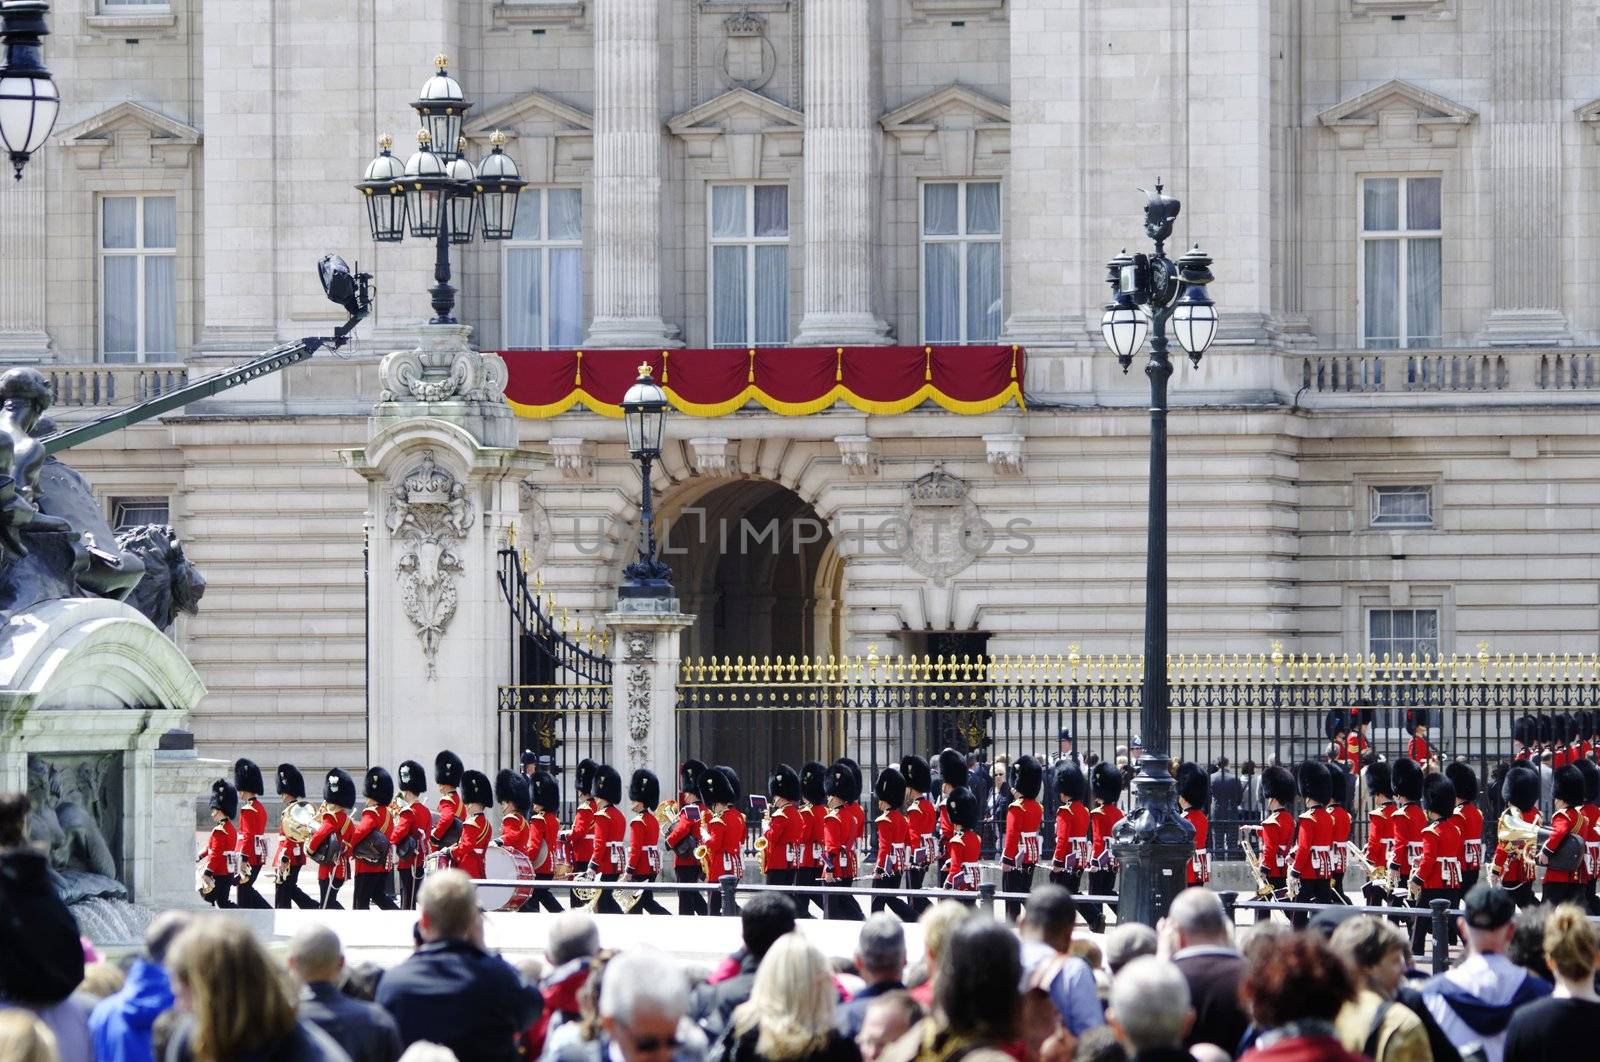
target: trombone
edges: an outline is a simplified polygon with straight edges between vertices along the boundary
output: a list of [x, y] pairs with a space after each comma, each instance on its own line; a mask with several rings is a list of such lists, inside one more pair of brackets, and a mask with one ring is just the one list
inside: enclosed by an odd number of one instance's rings
[[1385, 892], [1393, 892], [1394, 888], [1386, 868], [1376, 867], [1368, 861], [1362, 849], [1352, 841], [1347, 839], [1345, 843], [1348, 855], [1359, 864], [1368, 876], [1368, 883]]

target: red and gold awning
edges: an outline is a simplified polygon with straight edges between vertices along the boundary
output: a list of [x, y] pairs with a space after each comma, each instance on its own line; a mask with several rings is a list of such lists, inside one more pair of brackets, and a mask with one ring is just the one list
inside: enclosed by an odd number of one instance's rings
[[606, 416], [621, 417], [620, 399], [638, 376], [638, 365], [648, 362], [672, 405], [686, 414], [703, 417], [725, 416], [753, 402], [781, 415], [798, 416], [819, 412], [841, 401], [866, 413], [901, 414], [928, 400], [955, 414], [989, 413], [1011, 401], [1025, 408], [1022, 390], [1024, 350], [1016, 345], [993, 346], [829, 347], [726, 349], [543, 351], [501, 351], [509, 371], [507, 398], [518, 415], [533, 418], [553, 417], [579, 404]]

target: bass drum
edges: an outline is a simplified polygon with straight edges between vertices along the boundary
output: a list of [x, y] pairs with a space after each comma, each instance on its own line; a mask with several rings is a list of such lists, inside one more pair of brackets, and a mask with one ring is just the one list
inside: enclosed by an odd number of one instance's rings
[[480, 906], [486, 911], [516, 911], [533, 896], [534, 869], [531, 859], [521, 850], [494, 845], [485, 851], [485, 877], [489, 879], [522, 881], [528, 884], [516, 887], [479, 885], [478, 892]]

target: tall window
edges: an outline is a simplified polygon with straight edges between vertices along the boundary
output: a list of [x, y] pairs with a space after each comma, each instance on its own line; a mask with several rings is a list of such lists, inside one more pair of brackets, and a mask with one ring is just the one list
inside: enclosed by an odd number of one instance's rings
[[999, 182], [942, 182], [924, 184], [921, 208], [923, 341], [930, 343], [977, 343], [994, 341], [1000, 335], [1002, 314], [1002, 220]]
[[710, 332], [714, 346], [782, 345], [789, 341], [788, 272], [789, 210], [787, 185], [757, 184], [753, 185], [715, 185], [710, 187], [710, 224], [711, 286], [709, 302]]
[[100, 242], [101, 268], [101, 346], [106, 362], [132, 363], [176, 355], [176, 301], [175, 278], [176, 248], [176, 202], [173, 196], [109, 196], [102, 199]]
[[1437, 608], [1415, 608], [1386, 609], [1376, 608], [1369, 611], [1369, 652], [1381, 659], [1387, 653], [1392, 661], [1402, 658], [1409, 660], [1414, 653], [1419, 660], [1426, 658], [1438, 659], [1439, 653], [1439, 616]]
[[561, 349], [575, 347], [582, 343], [583, 324], [582, 202], [579, 188], [526, 188], [521, 194], [512, 239], [503, 245], [503, 286], [502, 307], [504, 344], [509, 349]]
[[1426, 348], [1440, 345], [1442, 338], [1442, 251], [1441, 180], [1437, 177], [1380, 177], [1363, 179], [1362, 229], [1362, 338], [1365, 348]]

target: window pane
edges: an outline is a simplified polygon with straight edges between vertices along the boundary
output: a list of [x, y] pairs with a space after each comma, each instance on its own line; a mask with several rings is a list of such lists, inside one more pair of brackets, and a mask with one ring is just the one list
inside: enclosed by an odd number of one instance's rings
[[1437, 178], [1409, 178], [1407, 182], [1407, 210], [1406, 227], [1411, 230], [1441, 230], [1441, 180]]
[[1391, 635], [1391, 628], [1390, 624], [1391, 616], [1390, 610], [1372, 610], [1370, 621], [1371, 635], [1374, 643], [1373, 652], [1381, 651], [1376, 644], [1380, 640], [1388, 640]]
[[741, 237], [747, 235], [746, 220], [746, 188], [742, 186], [714, 186], [712, 192], [712, 219], [711, 232], [714, 237]]
[[755, 247], [756, 344], [784, 345], [788, 340], [788, 245], [766, 245]]
[[996, 183], [973, 183], [967, 185], [966, 217], [967, 225], [966, 231], [970, 234], [998, 234], [1000, 230], [1000, 185]]
[[713, 344], [718, 345], [743, 345], [747, 344], [746, 283], [746, 249], [742, 247], [715, 247], [713, 251]]
[[533, 349], [543, 345], [540, 265], [541, 251], [534, 249], [508, 249], [505, 253], [505, 304], [503, 312], [507, 347], [513, 349]]
[[788, 187], [779, 185], [767, 185], [754, 188], [755, 235], [759, 237], [775, 237], [788, 235], [789, 228], [788, 215]]
[[520, 195], [513, 233], [513, 240], [526, 241], [541, 239], [542, 224], [541, 217], [541, 201], [543, 193], [541, 189], [525, 189]]
[[103, 318], [103, 347], [109, 361], [134, 361], [138, 347], [138, 292], [137, 288], [138, 258], [131, 256], [117, 256], [104, 259]]
[[1364, 244], [1365, 266], [1364, 289], [1364, 336], [1367, 347], [1395, 347], [1399, 345], [1398, 263], [1399, 259], [1399, 240], [1368, 240]]
[[1414, 637], [1414, 613], [1410, 610], [1394, 610], [1393, 615], [1393, 634], [1396, 641], [1408, 640]]
[[150, 357], [176, 353], [175, 322], [175, 257], [168, 254], [144, 257], [145, 279], [144, 301], [145, 321], [145, 353]]
[[581, 190], [576, 188], [549, 189], [549, 225], [550, 239], [578, 241], [582, 239], [582, 203]]
[[1395, 178], [1374, 178], [1363, 181], [1364, 197], [1364, 231], [1391, 231], [1399, 229], [1399, 180]]
[[996, 339], [1000, 335], [1001, 313], [1001, 245], [995, 241], [968, 244], [966, 297], [967, 301], [967, 331], [965, 339], [969, 342], [984, 342]]
[[1373, 488], [1372, 523], [1376, 526], [1400, 525], [1425, 526], [1432, 524], [1431, 499], [1431, 487], [1423, 486], [1383, 486]]
[[557, 349], [576, 347], [581, 344], [583, 331], [583, 292], [582, 251], [576, 247], [550, 250], [550, 301], [551, 305], [550, 344]]
[[927, 342], [960, 342], [959, 304], [960, 292], [959, 261], [959, 243], [936, 243], [924, 245], [924, 335]]
[[136, 246], [137, 228], [137, 200], [133, 197], [107, 197], [103, 202], [102, 246], [106, 248], [132, 248]]
[[125, 528], [154, 524], [163, 525], [170, 524], [170, 508], [167, 498], [116, 498], [112, 500], [113, 531], [119, 531]]
[[956, 235], [958, 231], [959, 190], [956, 184], [929, 184], [924, 186], [924, 226], [923, 231], [925, 235]]
[[175, 222], [175, 197], [146, 197], [144, 201], [144, 222], [143, 227], [144, 247], [156, 249], [170, 249], [176, 247]]
[[1416, 619], [1415, 624], [1417, 648], [1419, 655], [1438, 657], [1438, 611], [1430, 609], [1420, 609], [1415, 612]]
[[1407, 346], [1430, 347], [1439, 345], [1442, 337], [1442, 278], [1441, 241], [1437, 239], [1410, 239], [1407, 248]]

